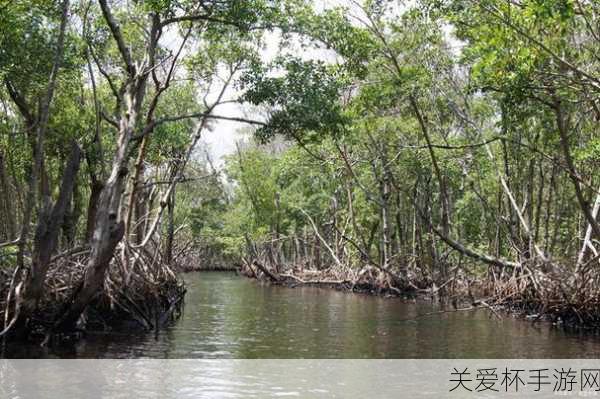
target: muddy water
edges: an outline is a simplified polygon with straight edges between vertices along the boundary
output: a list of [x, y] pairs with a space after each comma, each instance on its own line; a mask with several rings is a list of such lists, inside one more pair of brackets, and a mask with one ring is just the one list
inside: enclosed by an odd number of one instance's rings
[[188, 289], [183, 317], [176, 324], [159, 334], [94, 334], [73, 345], [50, 350], [22, 346], [7, 348], [6, 357], [156, 358], [600, 358], [600, 337], [563, 332], [546, 324], [536, 325], [509, 317], [499, 320], [490, 315], [488, 311], [458, 312], [419, 316], [436, 310], [434, 304], [350, 294], [333, 290], [306, 287], [293, 289], [262, 284], [229, 273], [209, 272], [184, 275]]

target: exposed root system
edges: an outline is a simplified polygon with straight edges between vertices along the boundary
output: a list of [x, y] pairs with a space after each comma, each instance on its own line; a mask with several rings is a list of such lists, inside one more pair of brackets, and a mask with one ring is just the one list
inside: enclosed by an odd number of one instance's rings
[[357, 272], [347, 269], [330, 268], [322, 270], [306, 270], [299, 268], [270, 265], [267, 260], [244, 260], [240, 266], [240, 273], [248, 277], [292, 287], [303, 285], [318, 286], [378, 295], [407, 297], [424, 296], [435, 297], [453, 305], [450, 309], [440, 312], [470, 310], [486, 308], [498, 317], [500, 309], [518, 314], [531, 321], [548, 321], [557, 326], [568, 328], [600, 330], [600, 289], [594, 279], [587, 277], [585, 272], [576, 272], [556, 267], [547, 272], [514, 271], [510, 274], [476, 279], [457, 274], [439, 285], [429, 279], [411, 280], [406, 279], [402, 280], [391, 278], [389, 273], [376, 267], [366, 266]]
[[[90, 304], [78, 322], [78, 331], [93, 330], [157, 330], [168, 324], [180, 315], [186, 290], [184, 285], [168, 265], [154, 263], [142, 255], [126, 266], [115, 258], [111, 264], [104, 283], [104, 288]], [[82, 280], [88, 254], [79, 254], [74, 256], [64, 257], [53, 263], [48, 273], [44, 294], [25, 334], [27, 338], [37, 339], [63, 335], [63, 331], [54, 329], [55, 324], [76, 293], [78, 282]], [[2, 315], [7, 325], [15, 315], [16, 304], [15, 285], [12, 275], [5, 272], [0, 276], [1, 307], [10, 313]], [[25, 338], [23, 335], [15, 338]]]

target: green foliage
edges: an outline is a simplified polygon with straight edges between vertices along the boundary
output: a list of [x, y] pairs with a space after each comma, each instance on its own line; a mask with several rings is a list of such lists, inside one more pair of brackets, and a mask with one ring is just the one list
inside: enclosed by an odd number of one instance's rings
[[[429, 278], [436, 262], [454, 263], [459, 259], [435, 234], [432, 227], [445, 225], [448, 234], [473, 250], [522, 261], [534, 243], [567, 259], [580, 247], [581, 205], [575, 204], [572, 177], [565, 169], [567, 154], [572, 156], [586, 199], [591, 204], [599, 180], [600, 142], [598, 135], [599, 48], [597, 27], [598, 9], [594, 3], [565, 0], [507, 2], [499, 0], [423, 0], [397, 7], [388, 1], [372, 1], [317, 11], [309, 1], [150, 0], [130, 3], [109, 2], [131, 55], [140, 64], [148, 55], [148, 23], [157, 17], [163, 24], [152, 70], [146, 71], [141, 109], [133, 128], [138, 135], [152, 122], [171, 119], [155, 126], [147, 139], [140, 196], [154, 190], [159, 193], [194, 141], [199, 114], [208, 111], [213, 97], [223, 84], [238, 83], [225, 97], [241, 94], [240, 101], [266, 111], [266, 120], [254, 133], [255, 140], [226, 159], [225, 176], [216, 176], [195, 152], [183, 172], [176, 193], [175, 225], [189, 227], [182, 233], [210, 249], [230, 255], [243, 255], [247, 238], [258, 243], [277, 237], [297, 237], [315, 233], [306, 213], [332, 246], [341, 245], [351, 265], [383, 261], [385, 240], [392, 247], [391, 266], [416, 265]], [[71, 140], [79, 142], [86, 153], [70, 213], [82, 215], [91, 193], [91, 179], [104, 180], [118, 142], [119, 116], [124, 113], [123, 92], [133, 87], [115, 39], [97, 3], [74, 2], [44, 144], [44, 182], [55, 197]], [[20, 217], [32, 161], [39, 101], [44, 95], [53, 63], [61, 5], [50, 0], [4, 1], [0, 15], [0, 148], [9, 180], [10, 195], [0, 195], [0, 216], [6, 216], [6, 198], [17, 201]], [[172, 80], [167, 88], [161, 86], [181, 38], [189, 34]], [[278, 56], [268, 63], [260, 57], [271, 35], [281, 39]], [[132, 168], [141, 139], [127, 148]], [[307, 53], [316, 49], [326, 57], [289, 54], [298, 47]], [[567, 127], [566, 140], [559, 135], [557, 120], [562, 116]], [[31, 121], [26, 120], [22, 107], [32, 110]], [[80, 236], [85, 222], [78, 219]], [[88, 63], [95, 78], [92, 85]]]
[[[54, 59], [57, 37], [56, 33], [60, 22], [60, 3], [52, 1], [32, 1], [5, 2], [2, 6], [2, 11], [0, 15], [0, 78], [7, 79], [22, 92], [25, 97], [33, 103], [41, 96], [47, 82]], [[66, 75], [63, 79], [67, 80], [75, 74], [75, 70], [81, 66], [81, 44], [76, 36], [68, 32], [67, 38], [65, 42], [65, 52], [62, 62], [62, 67]]]
[[[318, 139], [318, 135], [324, 132], [331, 135], [335, 135], [342, 131], [346, 120], [339, 101], [342, 84], [340, 78], [331, 67], [326, 66], [323, 62], [311, 61], [302, 61], [296, 58], [277, 59], [270, 69], [258, 66], [246, 74], [241, 81], [246, 89], [245, 100], [253, 104], [267, 104], [273, 109], [266, 126], [260, 128], [255, 134], [264, 142], [278, 134], [291, 138], [309, 140]], [[285, 75], [280, 77], [269, 75], [270, 70], [280, 68]]]

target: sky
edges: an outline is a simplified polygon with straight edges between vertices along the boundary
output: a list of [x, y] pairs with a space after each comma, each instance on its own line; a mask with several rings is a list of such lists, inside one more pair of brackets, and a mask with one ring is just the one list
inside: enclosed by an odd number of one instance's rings
[[[208, 151], [216, 167], [221, 167], [224, 161], [223, 157], [232, 154], [236, 148], [236, 142], [248, 140], [251, 126], [245, 123], [223, 120], [216, 120], [212, 121], [210, 130], [205, 130], [200, 145], [205, 148], [198, 148], [197, 151], [203, 154]], [[226, 103], [218, 106], [215, 110], [213, 114], [229, 117], [245, 117], [259, 120], [264, 119], [253, 114], [251, 106], [235, 103]], [[277, 56], [279, 39], [278, 35], [269, 33], [265, 37], [265, 47], [261, 51], [261, 59], [265, 62], [269, 62]], [[232, 99], [238, 97], [239, 93], [231, 86], [225, 92], [223, 99]], [[220, 89], [216, 87], [216, 92]]]
[[[249, 139], [252, 128], [249, 124], [239, 122], [223, 120], [214, 120], [211, 124], [211, 129], [204, 131], [201, 145], [205, 148], [198, 148], [196, 151], [204, 155], [207, 149], [216, 167], [221, 167], [224, 161], [223, 157], [232, 154], [236, 149], [236, 142], [241, 141], [245, 141]], [[227, 103], [217, 107], [213, 113], [217, 115], [229, 117], [244, 117], [255, 120], [264, 120], [264, 117], [258, 116], [251, 106], [237, 103]], [[265, 36], [266, 47], [261, 50], [261, 60], [267, 63], [275, 58], [279, 52], [278, 47], [280, 36], [275, 33], [267, 33]], [[239, 97], [240, 92], [236, 92], [234, 88], [230, 88], [225, 91], [224, 99]], [[319, 55], [304, 52], [298, 55], [302, 58], [314, 58]]]
[[[203, 135], [201, 142], [195, 152], [204, 156], [207, 150], [214, 163], [217, 168], [222, 167], [224, 161], [223, 157], [232, 154], [236, 148], [236, 142], [249, 139], [249, 129], [247, 124], [231, 121], [218, 120], [213, 122], [211, 131], [206, 130]], [[262, 119], [252, 114], [251, 108], [240, 104], [229, 103], [218, 107], [215, 111], [215, 114], [231, 117], [240, 116], [248, 117], [250, 119]], [[278, 53], [279, 49], [280, 34], [276, 33], [265, 33], [265, 46], [261, 51], [261, 58], [264, 62], [268, 62], [274, 59]], [[304, 59], [323, 59], [329, 61], [334, 61], [335, 57], [331, 51], [315, 49], [311, 52], [304, 50], [298, 50], [297, 55]], [[314, 0], [315, 9], [318, 11], [332, 7], [339, 6], [356, 7], [352, 5], [351, 0]], [[224, 98], [234, 98], [237, 93], [232, 88], [225, 92]]]

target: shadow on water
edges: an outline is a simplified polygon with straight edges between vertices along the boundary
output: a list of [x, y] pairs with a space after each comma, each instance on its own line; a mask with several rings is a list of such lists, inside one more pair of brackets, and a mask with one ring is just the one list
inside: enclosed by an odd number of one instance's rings
[[413, 302], [360, 295], [310, 287], [288, 288], [263, 284], [224, 272], [186, 273], [185, 278], [188, 289], [183, 317], [174, 325], [164, 330], [156, 337], [152, 334], [131, 334], [121, 333], [91, 334], [81, 341], [49, 350], [44, 348], [14, 345], [6, 349], [8, 357], [151, 358], [596, 358], [600, 357], [600, 338], [566, 333], [545, 324], [536, 325], [509, 317], [499, 320], [491, 316], [488, 311], [456, 312], [416, 317], [436, 309], [430, 302]]

